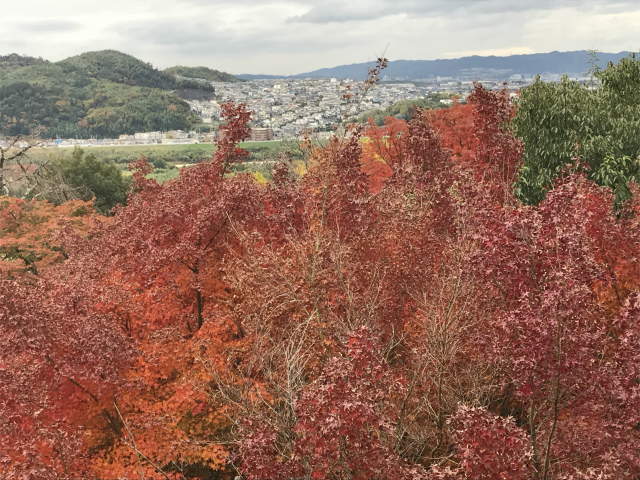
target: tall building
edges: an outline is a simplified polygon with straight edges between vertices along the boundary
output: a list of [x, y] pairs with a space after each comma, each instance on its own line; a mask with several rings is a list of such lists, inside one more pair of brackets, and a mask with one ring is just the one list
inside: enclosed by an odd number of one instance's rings
[[263, 141], [272, 140], [274, 136], [272, 128], [251, 128], [251, 141]]

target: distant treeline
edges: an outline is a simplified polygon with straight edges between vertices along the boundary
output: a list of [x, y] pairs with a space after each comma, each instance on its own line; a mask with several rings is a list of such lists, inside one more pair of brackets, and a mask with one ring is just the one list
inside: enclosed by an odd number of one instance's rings
[[211, 81], [220, 82], [237, 82], [244, 81], [230, 74], [205, 67], [174, 66], [164, 69], [164, 72], [174, 75]]
[[373, 118], [374, 122], [378, 125], [383, 125], [385, 118], [389, 116], [401, 118], [407, 120], [411, 119], [415, 108], [427, 108], [434, 109], [445, 108], [447, 105], [439, 101], [451, 98], [451, 94], [445, 93], [433, 93], [426, 98], [413, 100], [409, 99], [405, 100], [401, 100], [383, 109], [381, 108], [368, 111], [356, 118], [355, 123], [367, 123], [369, 118]]

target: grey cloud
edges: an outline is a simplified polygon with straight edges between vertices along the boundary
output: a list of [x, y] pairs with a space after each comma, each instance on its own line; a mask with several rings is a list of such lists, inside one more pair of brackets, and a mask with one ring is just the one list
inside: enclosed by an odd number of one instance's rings
[[564, 7], [574, 7], [585, 10], [597, 8], [615, 11], [635, 10], [640, 8], [636, 0], [627, 0], [604, 3], [597, 0], [537, 0], [533, 2], [522, 0], [450, 0], [446, 1], [434, 0], [384, 0], [362, 1], [353, 0], [347, 3], [341, 0], [329, 0], [313, 6], [304, 14], [290, 17], [288, 22], [298, 22], [322, 24], [373, 20], [400, 14], [417, 17], [433, 16], [437, 17], [444, 16], [451, 17], [457, 15], [476, 15], [518, 13], [517, 12], [554, 10]]
[[142, 24], [122, 24], [112, 28], [118, 35], [130, 38], [135, 43], [159, 45], [169, 47], [176, 52], [182, 52], [186, 55], [205, 54], [238, 54], [276, 51], [280, 53], [312, 52], [342, 45], [342, 40], [334, 37], [318, 39], [300, 36], [294, 32], [283, 31], [275, 32], [258, 32], [249, 30], [241, 33], [218, 30], [214, 30], [210, 24], [205, 23], [185, 22], [181, 24], [175, 20], [149, 20]]
[[61, 33], [76, 31], [82, 29], [82, 24], [73, 21], [60, 19], [49, 19], [45, 20], [40, 20], [20, 23], [18, 29], [23, 32], [44, 33], [54, 33], [63, 32]]
[[174, 22], [155, 21], [148, 21], [142, 24], [119, 25], [113, 29], [119, 34], [144, 43], [149, 42], [156, 45], [175, 45], [194, 46], [216, 42], [220, 41], [224, 37], [213, 34], [202, 24], [193, 24], [182, 28]]
[[305, 14], [291, 17], [287, 19], [288, 24], [297, 22], [322, 24], [329, 23], [339, 23], [357, 21], [375, 20], [390, 15], [382, 11], [371, 9], [367, 11], [360, 11], [350, 10], [342, 5], [339, 5], [334, 8], [321, 8], [315, 7]]

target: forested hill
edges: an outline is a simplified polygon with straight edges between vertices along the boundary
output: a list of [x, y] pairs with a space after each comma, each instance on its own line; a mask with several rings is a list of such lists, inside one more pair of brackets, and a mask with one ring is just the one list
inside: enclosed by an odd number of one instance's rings
[[[48, 137], [86, 137], [94, 135], [109, 137], [141, 131], [188, 129], [199, 121], [187, 104], [171, 91], [184, 86], [183, 81], [132, 56], [112, 50], [85, 53], [56, 62], [16, 55], [0, 56], [0, 135], [22, 135], [37, 134]], [[202, 84], [202, 90], [210, 92], [211, 88]]]
[[206, 67], [201, 67], [173, 66], [166, 69], [163, 71], [171, 75], [218, 82], [238, 82], [242, 80], [230, 74]]
[[7, 71], [35, 64], [47, 62], [40, 58], [31, 57], [27, 56], [22, 56], [14, 53], [4, 56], [0, 55], [0, 71]]
[[89, 52], [63, 60], [57, 63], [67, 72], [74, 74], [83, 74], [98, 79], [104, 79], [116, 83], [164, 89], [174, 89], [175, 81], [171, 75], [156, 69], [150, 64], [142, 61], [132, 56], [113, 50], [104, 50], [106, 51]]

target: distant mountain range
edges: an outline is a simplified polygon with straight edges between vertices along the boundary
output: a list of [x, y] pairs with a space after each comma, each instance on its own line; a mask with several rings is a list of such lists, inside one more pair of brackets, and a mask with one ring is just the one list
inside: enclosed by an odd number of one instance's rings
[[56, 62], [14, 54], [0, 56], [0, 135], [33, 135], [86, 138], [93, 135], [110, 137], [142, 131], [189, 129], [201, 121], [183, 99], [211, 99], [213, 90], [208, 81], [241, 81], [231, 75], [204, 67], [174, 67], [161, 71], [134, 57], [112, 49], [85, 53]]
[[[405, 78], [409, 80], [427, 79], [439, 77], [460, 77], [472, 80], [481, 79], [503, 79], [515, 74], [533, 75], [546, 73], [557, 74], [585, 74], [589, 67], [590, 54], [587, 50], [581, 51], [559, 52], [504, 56], [472, 56], [455, 59], [423, 60], [397, 60], [388, 62], [388, 66], [381, 74], [391, 78]], [[236, 77], [244, 79], [273, 78], [349, 78], [361, 80], [367, 77], [368, 70], [374, 66], [376, 62], [368, 62], [321, 69], [290, 76], [257, 75], [243, 74]], [[616, 62], [630, 54], [630, 52], [608, 53], [597, 52], [599, 66], [605, 67], [608, 62]]]

